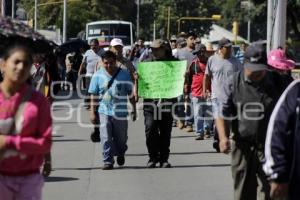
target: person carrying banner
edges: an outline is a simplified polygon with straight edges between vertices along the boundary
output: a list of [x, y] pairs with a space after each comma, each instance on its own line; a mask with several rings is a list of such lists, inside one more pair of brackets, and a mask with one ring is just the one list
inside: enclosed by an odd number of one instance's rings
[[[171, 164], [168, 162], [170, 150], [170, 145], [172, 126], [173, 119], [172, 112], [172, 105], [178, 100], [175, 98], [170, 99], [148, 98], [144, 98], [144, 106], [143, 106], [145, 121], [144, 120], [145, 125], [146, 143], [149, 155], [149, 159], [147, 165], [148, 168], [155, 168], [157, 163], [160, 163], [160, 167], [165, 168], [170, 168]], [[149, 62], [154, 61], [172, 61], [176, 60], [172, 55], [172, 51], [170, 46], [168, 42], [158, 39], [154, 40], [150, 46], [153, 54], [148, 60], [144, 60]], [[151, 74], [148, 75], [151, 76]]]

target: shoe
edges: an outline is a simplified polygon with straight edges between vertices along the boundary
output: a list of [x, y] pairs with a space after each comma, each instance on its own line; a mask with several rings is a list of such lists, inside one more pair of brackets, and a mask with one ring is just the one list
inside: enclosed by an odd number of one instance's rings
[[178, 120], [177, 122], [177, 126], [179, 129], [183, 129], [184, 127], [184, 123], [182, 121]]
[[167, 162], [161, 162], [160, 165], [161, 168], [171, 168], [171, 164], [170, 163], [166, 161]]
[[193, 127], [189, 125], [187, 127], [186, 125], [185, 131], [188, 132], [193, 132]]
[[97, 143], [101, 141], [100, 136], [100, 132], [97, 132], [93, 131], [90, 136], [91, 141], [95, 143]]
[[175, 121], [172, 122], [172, 127], [177, 127], [177, 122]]
[[214, 140], [213, 144], [213, 148], [219, 153], [220, 151], [219, 145], [219, 141], [218, 140]]
[[156, 166], [156, 162], [152, 160], [149, 160], [147, 164], [147, 168], [155, 168]]
[[123, 166], [125, 162], [125, 157], [123, 156], [117, 156], [117, 163], [119, 166]]
[[210, 131], [209, 130], [205, 130], [204, 134], [204, 138], [207, 139], [211, 137]]
[[113, 169], [113, 165], [111, 164], [104, 164], [102, 168], [102, 170], [112, 170]]
[[204, 136], [202, 135], [198, 135], [200, 136], [196, 136], [195, 140], [204, 140]]

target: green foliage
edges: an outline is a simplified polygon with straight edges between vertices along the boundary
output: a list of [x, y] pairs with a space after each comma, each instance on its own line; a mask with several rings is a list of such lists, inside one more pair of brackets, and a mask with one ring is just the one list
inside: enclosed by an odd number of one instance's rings
[[[177, 20], [181, 17], [210, 17], [215, 14], [222, 14], [221, 21], [201, 20], [186, 20], [182, 21], [180, 31], [186, 32], [191, 30], [197, 32], [200, 36], [209, 32], [211, 24], [214, 23], [221, 25], [231, 31], [233, 21], [237, 20], [239, 24], [239, 34], [246, 39], [247, 35], [247, 22], [251, 19], [251, 40], [266, 39], [267, 15], [267, 1], [263, 0], [251, 0], [252, 4], [250, 10], [241, 7], [241, 1], [231, 0], [150, 0], [144, 1], [140, 0], [140, 36], [147, 40], [153, 39], [153, 25], [155, 20], [156, 26], [156, 37], [167, 38], [168, 14], [168, 6], [171, 10], [170, 15], [170, 35], [178, 34], [178, 25]], [[74, 2], [69, 1], [68, 4], [68, 37], [76, 37], [77, 33], [85, 29], [85, 24], [90, 21], [110, 19], [111, 20], [124, 20], [133, 22], [135, 29], [136, 21], [136, 13], [137, 9], [136, 0], [85, 0]], [[55, 25], [62, 29], [63, 4], [56, 4], [54, 5], [40, 6], [38, 10], [38, 28], [46, 28], [51, 25]], [[287, 24], [288, 36], [295, 38], [300, 38], [299, 30], [300, 8], [300, 0], [288, 0], [288, 20]], [[29, 19], [33, 18], [34, 10], [34, 0], [20, 0], [22, 7], [27, 11]], [[38, 4], [45, 3], [57, 2], [62, 0], [38, 0]]]

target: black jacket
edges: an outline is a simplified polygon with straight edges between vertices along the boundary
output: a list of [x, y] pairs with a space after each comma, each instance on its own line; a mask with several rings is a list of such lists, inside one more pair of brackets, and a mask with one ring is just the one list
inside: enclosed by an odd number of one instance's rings
[[287, 86], [287, 82], [284, 77], [276, 72], [271, 71], [267, 71], [265, 77], [258, 84], [247, 80], [243, 70], [235, 73], [232, 77], [231, 84], [226, 86], [224, 98], [222, 98], [222, 109], [225, 116], [232, 116], [232, 131], [234, 134], [234, 140], [243, 142], [243, 141], [251, 143], [254, 145], [258, 145], [263, 148], [265, 140], [267, 128], [270, 116], [281, 94]]
[[298, 80], [292, 82], [282, 95], [279, 100], [272, 114], [268, 128], [265, 150], [266, 161], [264, 165], [264, 170], [271, 180], [281, 183], [290, 182], [290, 200], [294, 200], [299, 199], [300, 193], [300, 122], [299, 112], [300, 108], [300, 81]]

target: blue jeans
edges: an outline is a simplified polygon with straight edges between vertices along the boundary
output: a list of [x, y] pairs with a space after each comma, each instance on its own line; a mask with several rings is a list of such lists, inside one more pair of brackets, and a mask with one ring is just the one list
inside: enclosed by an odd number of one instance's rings
[[101, 142], [103, 149], [103, 162], [106, 164], [114, 164], [114, 156], [124, 156], [127, 149], [127, 141], [128, 137], [127, 133], [128, 129], [128, 121], [126, 120], [119, 120], [114, 118], [114, 117], [102, 114], [100, 114], [100, 132]]
[[[220, 116], [221, 116], [222, 112], [221, 104], [220, 103], [217, 98], [213, 98], [211, 101], [213, 115], [214, 119], [215, 119]], [[216, 126], [214, 124], [214, 139], [215, 141], [219, 141], [219, 138]]]
[[208, 104], [204, 98], [198, 97], [192, 97], [193, 109], [194, 115], [195, 129], [196, 135], [200, 135], [199, 136], [203, 135], [205, 130], [210, 130], [212, 126], [213, 118], [212, 120], [211, 109], [211, 105]]
[[[193, 126], [194, 122], [193, 109], [193, 101], [188, 101], [190, 102], [185, 102], [187, 103], [185, 113], [185, 126]], [[192, 95], [190, 93], [189, 96], [191, 100]]]

